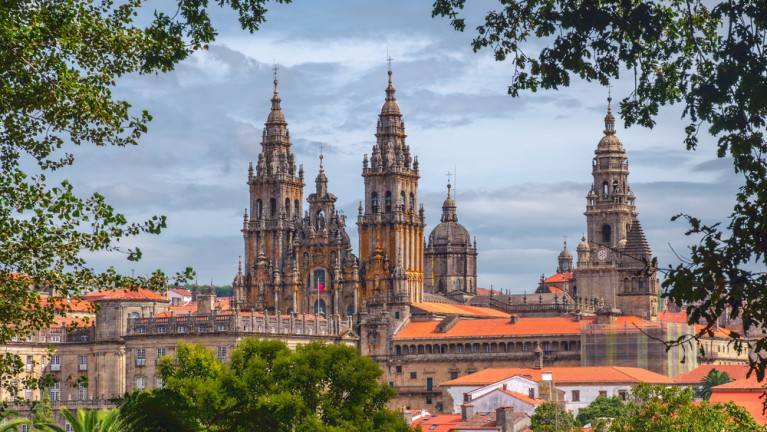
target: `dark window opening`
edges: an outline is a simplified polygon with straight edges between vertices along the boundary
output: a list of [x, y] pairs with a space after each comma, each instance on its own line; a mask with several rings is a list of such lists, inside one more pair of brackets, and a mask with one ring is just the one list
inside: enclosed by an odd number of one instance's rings
[[392, 208], [392, 199], [391, 192], [389, 191], [387, 191], [385, 195], [385, 210], [386, 212], [390, 212]]
[[611, 241], [611, 226], [607, 224], [604, 224], [602, 228], [602, 242], [605, 243], [610, 243]]
[[372, 212], [375, 213], [378, 211], [378, 204], [379, 206], [378, 199], [378, 194], [375, 192], [373, 192], [371, 196], [371, 202]]

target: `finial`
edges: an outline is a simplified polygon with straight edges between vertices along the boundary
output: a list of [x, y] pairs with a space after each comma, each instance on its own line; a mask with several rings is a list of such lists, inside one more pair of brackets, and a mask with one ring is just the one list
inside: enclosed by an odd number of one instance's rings
[[387, 60], [388, 68], [389, 82], [391, 82], [392, 68], [391, 66], [392, 62], [393, 59], [391, 57], [388, 52], [388, 47], [387, 49]]
[[279, 68], [278, 67], [275, 62], [273, 65], [272, 71], [273, 69], [274, 83], [274, 93], [277, 94], [278, 92], [278, 85], [277, 72]]
[[612, 112], [611, 101], [612, 101], [611, 94], [611, 86], [608, 86], [608, 95], [607, 102], [608, 100], [607, 114], [605, 117], [605, 129], [604, 133], [607, 135], [615, 135], [615, 119]]

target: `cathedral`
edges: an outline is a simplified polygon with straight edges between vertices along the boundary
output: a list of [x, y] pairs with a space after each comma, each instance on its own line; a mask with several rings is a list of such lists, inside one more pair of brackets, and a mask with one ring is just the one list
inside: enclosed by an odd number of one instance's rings
[[[266, 311], [283, 314], [304, 313], [351, 318], [372, 328], [360, 343], [370, 355], [385, 349], [391, 327], [409, 320], [413, 305], [436, 302], [458, 304], [491, 303], [477, 286], [477, 242], [458, 221], [458, 209], [449, 182], [439, 224], [426, 235], [425, 210], [418, 198], [419, 162], [407, 143], [404, 122], [389, 69], [384, 102], [378, 116], [371, 153], [362, 156], [362, 175], [365, 191], [358, 210], [359, 257], [354, 254], [346, 228], [346, 218], [335, 209], [336, 198], [329, 190], [321, 154], [313, 192], [304, 200], [305, 172], [292, 153], [289, 128], [283, 113], [275, 74], [271, 110], [264, 125], [258, 162], [248, 169], [249, 201], [243, 220], [244, 255], [234, 280], [235, 305], [239, 310]], [[577, 264], [566, 245], [558, 257], [557, 273], [548, 279], [542, 278], [538, 293], [555, 293], [565, 302], [588, 304], [591, 311], [601, 310], [620, 315], [635, 315], [652, 321], [657, 317], [659, 288], [653, 258], [638, 219], [634, 195], [628, 183], [628, 161], [622, 144], [617, 135], [609, 97], [603, 138], [598, 143], [592, 165], [593, 184], [586, 197], [586, 234], [577, 247]], [[516, 297], [507, 294], [504, 304], [513, 305]]]

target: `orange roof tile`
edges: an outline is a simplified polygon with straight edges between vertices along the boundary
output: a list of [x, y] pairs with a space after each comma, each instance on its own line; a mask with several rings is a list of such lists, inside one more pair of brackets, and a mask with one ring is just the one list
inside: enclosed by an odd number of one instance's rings
[[94, 293], [85, 294], [84, 298], [91, 301], [104, 300], [146, 300], [163, 301], [168, 299], [157, 293], [143, 288], [133, 289], [122, 288], [118, 290], [107, 290]]
[[422, 431], [435, 432], [450, 432], [457, 424], [461, 422], [462, 416], [459, 414], [439, 414], [441, 415], [427, 416], [418, 419], [413, 422], [411, 426], [414, 428], [420, 424]]
[[192, 293], [189, 291], [185, 289], [181, 288], [174, 288], [169, 290], [180, 295], [185, 296], [192, 296]]
[[687, 315], [685, 311], [673, 312], [668, 310], [664, 310], [658, 313], [658, 320], [662, 322], [687, 323]]
[[748, 365], [702, 365], [687, 373], [677, 376], [674, 381], [679, 384], [687, 384], [692, 385], [699, 384], [703, 378], [705, 378], [711, 370], [715, 369], [721, 372], [726, 372], [732, 380], [737, 380], [745, 378], [749, 369]]
[[569, 272], [565, 273], [559, 273], [549, 277], [543, 281], [545, 282], [543, 283], [558, 283], [567, 281], [568, 282], [572, 281], [573, 277], [573, 273]]
[[92, 326], [95, 322], [95, 317], [89, 317], [87, 323], [84, 319], [76, 317], [63, 317], [59, 316], [54, 318], [54, 324], [50, 327], [87, 327]]
[[51, 303], [56, 310], [64, 310], [78, 312], [94, 312], [93, 303], [87, 300], [82, 300], [74, 299], [72, 300], [60, 297], [49, 297], [41, 299], [40, 306], [44, 307]]
[[462, 319], [446, 331], [439, 334], [436, 330], [440, 321], [413, 321], [407, 324], [405, 328], [395, 335], [393, 339], [444, 338], [474, 336], [538, 335], [580, 334], [582, 323], [593, 323], [593, 318], [583, 318], [580, 322], [571, 317], [520, 317], [517, 322], [512, 324], [510, 319]]
[[555, 294], [563, 294], [564, 292], [565, 291], [553, 285], [547, 287], [548, 293]]
[[646, 382], [657, 384], [671, 384], [675, 382], [670, 378], [641, 368], [609, 366], [596, 366], [592, 367], [550, 367], [542, 369], [524, 368], [490, 368], [462, 377], [442, 383], [439, 386], [482, 386], [489, 385], [514, 376], [523, 376], [540, 383], [542, 372], [551, 372], [553, 381], [559, 385], [567, 384], [634, 383]]
[[767, 425], [767, 417], [763, 411], [763, 405], [764, 399], [762, 399], [763, 389], [751, 392], [723, 391], [714, 392], [712, 388], [712, 392], [709, 403], [723, 403], [732, 402], [748, 411], [753, 417], [756, 422], [763, 425]]
[[453, 314], [463, 316], [475, 316], [498, 317], [509, 317], [509, 314], [495, 309], [482, 307], [472, 306], [457, 304], [423, 302], [421, 303], [413, 303], [412, 306], [430, 313], [441, 314]]
[[511, 391], [506, 389], [500, 388], [500, 392], [501, 391], [517, 399], [529, 404], [534, 405], [539, 405], [545, 402], [544, 400], [540, 399], [530, 398], [529, 396], [519, 392]]
[[764, 387], [767, 382], [760, 382], [757, 378], [756, 374], [752, 373], [750, 377], [744, 377], [712, 388], [712, 393], [715, 391], [763, 391]]

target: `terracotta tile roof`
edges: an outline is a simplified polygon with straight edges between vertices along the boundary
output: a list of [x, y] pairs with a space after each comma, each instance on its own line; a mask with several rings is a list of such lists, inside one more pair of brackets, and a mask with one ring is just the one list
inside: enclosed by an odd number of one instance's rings
[[678, 376], [677, 376], [674, 381], [679, 384], [683, 384], [694, 385], [699, 384], [702, 379], [706, 377], [711, 370], [715, 369], [722, 372], [726, 372], [732, 380], [739, 380], [745, 378], [749, 369], [748, 365], [702, 365], [689, 372]]
[[767, 382], [759, 382], [755, 373], [752, 373], [750, 377], [744, 377], [712, 388], [712, 392], [727, 391], [757, 391], [761, 392], [764, 391], [764, 387]]
[[70, 328], [75, 327], [87, 327], [92, 326], [95, 322], [95, 317], [89, 317], [87, 324], [84, 319], [76, 317], [63, 317], [59, 316], [54, 318], [54, 324], [50, 327], [66, 327]]
[[414, 428], [419, 425], [421, 426], [421, 430], [425, 432], [450, 432], [461, 420], [462, 416], [459, 414], [441, 414], [439, 415], [422, 417], [414, 421], [411, 426]]
[[539, 405], [545, 402], [544, 400], [540, 399], [530, 398], [529, 396], [519, 392], [511, 391], [506, 389], [500, 388], [500, 392], [501, 391], [515, 398], [531, 405]]
[[[721, 338], [730, 339], [730, 331], [719, 327], [712, 327], [710, 331], [715, 338]], [[709, 331], [705, 330], [705, 326], [701, 325], [695, 325], [695, 329], [696, 333], [700, 334], [704, 337], [709, 337]]]
[[524, 368], [490, 368], [462, 377], [442, 383], [439, 386], [486, 386], [514, 376], [522, 376], [527, 377], [537, 382], [541, 381], [541, 372], [551, 372], [553, 380], [557, 385], [578, 384], [623, 383], [631, 384], [644, 382], [658, 384], [671, 384], [675, 382], [670, 378], [641, 368], [608, 366], [597, 366], [593, 367], [550, 367], [542, 369]]
[[673, 312], [668, 310], [664, 310], [658, 313], [658, 320], [662, 322], [685, 323], [687, 323], [687, 314], [685, 311]]
[[508, 317], [509, 314], [493, 309], [489, 308], [456, 304], [425, 302], [420, 303], [413, 303], [412, 306], [429, 313], [442, 314], [452, 314], [464, 316], [497, 317]]
[[564, 292], [564, 290], [552, 285], [547, 287], [546, 288], [549, 293], [556, 294], [563, 294]]
[[41, 299], [40, 306], [44, 307], [51, 303], [56, 310], [66, 310], [76, 312], [94, 312], [93, 303], [87, 300], [79, 300], [75, 299], [71, 300], [60, 297], [50, 297]]
[[185, 289], [181, 288], [174, 288], [169, 291], [171, 291], [177, 294], [184, 296], [192, 296], [192, 293], [189, 291]]
[[520, 317], [516, 323], [512, 324], [509, 318], [501, 319], [462, 319], [446, 331], [441, 333], [436, 332], [439, 321], [417, 321], [411, 322], [403, 329], [395, 335], [394, 339], [429, 338], [429, 339], [474, 336], [561, 335], [559, 334], [575, 335], [580, 334], [582, 324], [592, 324], [594, 319], [589, 317], [578, 321], [571, 317]]
[[573, 280], [573, 273], [569, 272], [565, 273], [559, 273], [549, 277], [543, 281], [545, 282], [543, 283], [558, 283], [567, 281], [569, 282]]
[[134, 290], [124, 288], [117, 290], [107, 290], [94, 293], [85, 294], [84, 298], [91, 301], [104, 300], [146, 300], [163, 301], [167, 299], [165, 297], [157, 293], [143, 288], [139, 288]]
[[748, 411], [759, 424], [767, 425], [767, 417], [763, 412], [763, 405], [764, 399], [761, 397], [763, 393], [763, 388], [756, 391], [747, 392], [727, 391], [713, 391], [714, 387], [710, 398], [708, 402], [715, 403], [723, 403], [732, 402]]
[[479, 429], [496, 428], [496, 414], [493, 410], [492, 412], [481, 412], [476, 414], [466, 421], [462, 421], [456, 425], [456, 429], [468, 430], [475, 429]]

